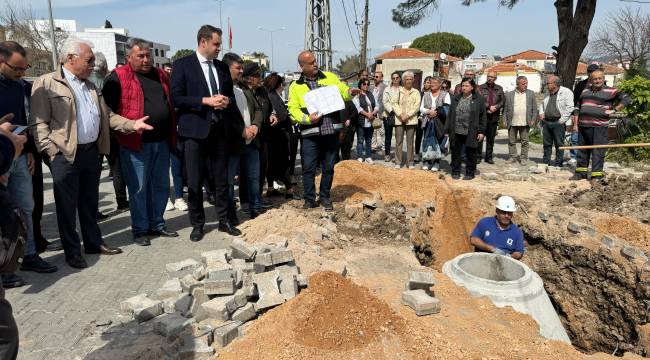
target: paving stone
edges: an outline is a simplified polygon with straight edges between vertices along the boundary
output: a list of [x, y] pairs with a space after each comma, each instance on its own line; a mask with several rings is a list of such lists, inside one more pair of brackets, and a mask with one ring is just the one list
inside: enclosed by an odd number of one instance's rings
[[199, 281], [203, 280], [206, 275], [206, 269], [204, 265], [202, 265], [193, 271], [192, 276], [193, 276], [195, 280]]
[[615, 237], [608, 235], [603, 235], [601, 239], [601, 243], [605, 246], [610, 249], [612, 249], [618, 246], [619, 242], [619, 240]]
[[249, 303], [237, 310], [232, 314], [232, 320], [236, 321], [240, 321], [244, 323], [255, 318], [257, 315], [253, 303]]
[[195, 338], [189, 334], [184, 340], [184, 344], [180, 347], [178, 355], [178, 359], [183, 360], [210, 360], [216, 351], [204, 341], [199, 338]]
[[146, 303], [149, 299], [146, 294], [140, 294], [135, 296], [134, 296], [125, 300], [120, 303], [120, 309], [122, 313], [129, 316], [133, 314], [134, 310], [138, 307], [142, 307], [142, 304]]
[[255, 304], [256, 311], [263, 310], [280, 304], [284, 302], [285, 298], [280, 292], [279, 283], [279, 277], [280, 275], [278, 271], [267, 272], [253, 275], [253, 281], [257, 288], [259, 299]]
[[181, 278], [188, 274], [192, 274], [194, 270], [200, 266], [200, 263], [195, 260], [191, 258], [189, 258], [178, 262], [166, 264], [165, 268], [167, 272], [171, 278]]
[[408, 290], [416, 290], [421, 289], [430, 294], [430, 288], [436, 284], [433, 273], [427, 272], [416, 272], [414, 271], [409, 273], [408, 286]]
[[639, 249], [628, 245], [624, 245], [621, 249], [621, 254], [626, 258], [631, 261], [638, 260], [643, 262], [647, 262], [648, 260], [648, 256], [646, 253]]
[[234, 271], [232, 265], [226, 263], [221, 264], [215, 264], [211, 266], [206, 269], [206, 278], [203, 280], [223, 279], [229, 277], [234, 277]]
[[287, 300], [294, 298], [298, 294], [299, 290], [298, 282], [296, 278], [296, 275], [287, 273], [280, 273], [279, 280], [279, 284], [280, 292], [285, 298]]
[[254, 273], [244, 273], [243, 276], [241, 289], [246, 296], [250, 299], [251, 298], [259, 296], [256, 285], [254, 283], [253, 277]]
[[225, 321], [230, 319], [230, 309], [234, 308], [234, 296], [220, 296], [222, 297], [217, 297], [202, 304], [201, 306], [206, 313], [208, 317], [216, 319]]
[[511, 174], [505, 174], [504, 179], [508, 181], [523, 181], [524, 179], [522, 175], [518, 174], [514, 174], [510, 173]]
[[570, 232], [575, 234], [579, 234], [580, 233], [582, 229], [582, 225], [574, 222], [569, 222], [567, 226], [567, 230]]
[[424, 290], [418, 289], [420, 290], [411, 290], [402, 292], [401, 300], [402, 304], [411, 307], [416, 313], [416, 315], [421, 316], [432, 314], [440, 312], [440, 301], [436, 298], [429, 296]]
[[214, 340], [213, 334], [214, 328], [214, 327], [208, 324], [199, 324], [196, 328], [193, 334], [194, 338], [199, 338], [210, 346], [211, 346]]
[[183, 292], [183, 288], [181, 287], [181, 283], [178, 278], [174, 278], [165, 282], [161, 288], [157, 290], [152, 296], [152, 299], [162, 300], [179, 294]]
[[269, 253], [261, 253], [263, 254], [258, 253], [255, 257], [255, 265], [260, 266], [268, 267], [273, 265], [272, 253], [268, 252]]
[[235, 280], [231, 273], [229, 276], [225, 276], [218, 278], [217, 277], [210, 279], [203, 279], [203, 289], [207, 295], [230, 295], [235, 293], [236, 289], [235, 284]]
[[214, 343], [215, 347], [220, 348], [224, 348], [239, 336], [239, 332], [238, 328], [242, 325], [242, 321], [233, 321], [225, 323], [221, 326], [214, 329]]
[[198, 320], [196, 321], [201, 321], [207, 318], [207, 314], [203, 308], [202, 309], [202, 304], [210, 300], [203, 288], [195, 288], [192, 293], [192, 303], [190, 307], [190, 314]]
[[494, 181], [499, 180], [499, 175], [495, 173], [481, 173], [481, 179], [490, 181]]
[[277, 266], [273, 269], [276, 270], [280, 273], [287, 273], [295, 275], [299, 275], [300, 271], [298, 267], [294, 265], [288, 265], [283, 265]]
[[219, 264], [228, 264], [228, 260], [231, 255], [229, 249], [217, 249], [219, 250], [214, 250], [201, 253], [201, 258], [204, 265], [208, 268], [215, 266]]
[[196, 279], [193, 275], [189, 274], [183, 277], [180, 281], [180, 285], [182, 290], [182, 292], [191, 293], [192, 293], [193, 289], [202, 286], [202, 283]]
[[187, 318], [183, 316], [180, 313], [176, 312], [169, 314], [164, 314], [155, 318], [153, 321], [153, 328], [154, 332], [163, 336], [167, 337], [171, 337], [176, 336], [182, 332], [186, 328], [190, 326], [197, 321], [193, 318]]
[[172, 313], [177, 312], [184, 313], [188, 312], [192, 303], [192, 297], [187, 293], [182, 293], [172, 297], [163, 300], [163, 309], [165, 313]]
[[297, 277], [298, 284], [301, 289], [307, 288], [309, 284], [309, 277], [305, 274], [298, 274]]
[[163, 314], [163, 303], [159, 300], [155, 300], [147, 299], [138, 306], [134, 308], [133, 315], [136, 320], [140, 322], [146, 321]]
[[240, 259], [251, 260], [255, 257], [256, 253], [255, 249], [250, 247], [245, 241], [239, 238], [234, 238], [231, 244], [230, 243], [230, 248], [232, 252], [232, 257], [236, 259]]
[[289, 262], [294, 261], [294, 256], [292, 251], [290, 250], [282, 250], [278, 251], [270, 252], [272, 260], [272, 265], [277, 265], [284, 264]]

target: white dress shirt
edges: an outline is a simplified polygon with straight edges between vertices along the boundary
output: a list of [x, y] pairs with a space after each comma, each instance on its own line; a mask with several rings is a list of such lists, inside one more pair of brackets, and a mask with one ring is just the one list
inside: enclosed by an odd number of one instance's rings
[[[201, 65], [207, 85], [210, 90], [211, 95], [215, 95], [218, 94], [219, 87], [220, 87], [218, 74], [215, 67], [213, 62], [207, 59], [196, 51], [196, 55]], [[208, 72], [211, 68], [215, 78], [215, 80], [217, 85], [217, 89], [213, 89], [210, 85], [209, 76]]]
[[100, 129], [100, 118], [99, 107], [85, 81], [78, 78], [64, 67], [63, 68], [64, 76], [72, 88], [75, 99], [76, 111], [77, 144], [88, 144], [96, 141], [98, 137]]

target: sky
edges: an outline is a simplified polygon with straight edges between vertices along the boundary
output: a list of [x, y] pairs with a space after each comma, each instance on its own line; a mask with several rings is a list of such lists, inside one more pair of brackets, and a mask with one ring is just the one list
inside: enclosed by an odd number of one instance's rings
[[[196, 32], [201, 25], [210, 24], [223, 27], [225, 33], [223, 41], [227, 52], [227, 24], [230, 17], [233, 36], [233, 51], [237, 53], [259, 51], [271, 56], [272, 68], [278, 71], [297, 70], [297, 55], [304, 47], [305, 0], [300, 0], [52, 0], [54, 19], [76, 19], [78, 28], [101, 27], [107, 18], [115, 28], [127, 28], [131, 35], [170, 45], [172, 54], [179, 49], [196, 47]], [[462, 34], [475, 45], [475, 54], [507, 55], [530, 49], [550, 52], [558, 40], [555, 8], [552, 0], [522, 0], [512, 10], [499, 6], [497, 0], [490, 0], [467, 7], [460, 5], [460, 0], [441, 0], [438, 10], [416, 27], [404, 30], [391, 20], [391, 10], [401, 1], [397, 0], [370, 0], [368, 41], [369, 47], [369, 59], [391, 49], [394, 44], [410, 41], [419, 36], [440, 30]], [[360, 27], [355, 26], [355, 20], [361, 24], [364, 0], [330, 0], [332, 47], [334, 51], [334, 65], [341, 57], [358, 53]], [[629, 4], [616, 0], [599, 0], [592, 31], [610, 14]], [[30, 5], [36, 18], [47, 18], [47, 0], [24, 0], [19, 3]], [[257, 27], [277, 31], [273, 32], [273, 53], [271, 47], [271, 34]], [[345, 16], [346, 12], [351, 30], [349, 32]]]

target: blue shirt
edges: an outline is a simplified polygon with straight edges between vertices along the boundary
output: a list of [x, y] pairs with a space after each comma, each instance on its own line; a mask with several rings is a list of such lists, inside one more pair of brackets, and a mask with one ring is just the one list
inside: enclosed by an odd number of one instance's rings
[[524, 253], [523, 233], [513, 222], [505, 229], [501, 229], [498, 224], [496, 217], [487, 217], [480, 220], [472, 232], [471, 236], [474, 237], [479, 238], [489, 245], [496, 247], [510, 254], [514, 252]]

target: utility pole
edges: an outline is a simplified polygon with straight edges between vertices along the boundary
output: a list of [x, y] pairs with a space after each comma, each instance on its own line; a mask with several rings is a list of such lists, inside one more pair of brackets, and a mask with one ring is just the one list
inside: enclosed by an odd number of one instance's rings
[[223, 30], [222, 13], [222, 6], [223, 0], [217, 0], [219, 4], [219, 15], [220, 23], [219, 27]]
[[330, 0], [306, 0], [305, 38], [305, 49], [313, 51], [319, 66], [328, 72], [332, 67], [332, 55], [331, 38], [330, 15]]
[[51, 53], [52, 54], [53, 70], [57, 69], [58, 60], [57, 47], [55, 40], [55, 36], [53, 16], [51, 0], [48, 0], [49, 17], [50, 27], [50, 38], [52, 46]]
[[368, 20], [369, 0], [365, 0], [364, 16], [361, 43], [360, 64], [362, 69], [367, 69], [367, 56], [368, 44], [367, 40], [368, 32]]

